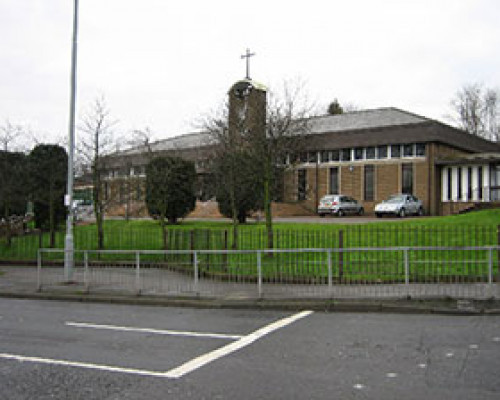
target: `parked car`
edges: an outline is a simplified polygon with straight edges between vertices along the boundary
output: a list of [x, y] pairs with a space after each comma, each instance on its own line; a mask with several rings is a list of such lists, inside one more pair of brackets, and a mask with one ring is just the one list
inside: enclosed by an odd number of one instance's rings
[[377, 217], [381, 217], [384, 215], [393, 215], [398, 216], [402, 218], [408, 215], [418, 215], [420, 216], [424, 214], [423, 207], [421, 201], [414, 196], [409, 194], [399, 194], [391, 196], [386, 200], [376, 205], [374, 210]]
[[349, 196], [341, 195], [327, 195], [321, 198], [318, 208], [318, 213], [321, 218], [328, 214], [339, 216], [343, 216], [349, 214], [354, 214], [361, 215], [364, 213], [364, 209], [362, 205], [357, 201]]

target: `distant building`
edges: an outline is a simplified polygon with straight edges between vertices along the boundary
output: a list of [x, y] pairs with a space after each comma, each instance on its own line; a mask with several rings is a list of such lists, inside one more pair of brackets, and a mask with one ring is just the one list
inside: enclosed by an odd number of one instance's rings
[[[411, 193], [421, 199], [427, 214], [436, 215], [455, 213], [478, 204], [499, 204], [500, 196], [500, 145], [472, 135], [437, 121], [395, 108], [381, 108], [310, 118], [310, 130], [303, 153], [288, 156], [286, 161], [287, 167], [284, 177], [282, 198], [284, 202], [296, 205], [305, 212], [314, 213], [320, 198], [326, 194], [340, 193], [351, 196], [362, 202], [367, 213], [373, 212], [374, 205], [394, 193]], [[143, 203], [145, 166], [152, 155], [170, 154], [186, 158], [195, 162], [199, 177], [199, 197], [205, 200], [213, 195], [206, 163], [216, 144], [207, 133], [192, 133], [152, 143], [151, 148], [139, 147], [117, 153], [108, 158], [107, 187], [108, 196], [115, 195], [117, 207], [133, 200], [137, 211]]]

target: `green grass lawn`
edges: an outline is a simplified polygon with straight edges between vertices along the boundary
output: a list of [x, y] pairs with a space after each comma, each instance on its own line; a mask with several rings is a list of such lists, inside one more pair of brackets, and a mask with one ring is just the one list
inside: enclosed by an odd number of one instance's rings
[[[322, 248], [337, 249], [341, 246], [345, 250], [358, 247], [473, 246], [497, 245], [498, 241], [497, 229], [500, 224], [500, 210], [487, 210], [455, 216], [414, 218], [396, 221], [378, 220], [363, 224], [274, 223], [274, 245], [275, 249]], [[361, 280], [375, 278], [382, 281], [400, 279], [404, 272], [403, 253], [399, 251], [365, 251], [361, 252], [332, 253], [331, 262], [334, 278]], [[410, 252], [408, 256], [413, 276], [447, 276], [455, 274], [462, 276], [484, 276], [488, 254], [484, 252], [457, 251], [425, 252]], [[232, 249], [232, 224], [227, 221], [186, 221], [168, 228], [168, 250], [210, 250]], [[156, 220], [110, 220], [105, 222], [105, 248], [115, 250], [160, 250], [164, 248], [160, 226]], [[327, 279], [327, 253], [303, 252], [262, 257], [262, 267], [266, 277], [280, 279], [285, 275], [294, 279]], [[256, 255], [212, 255], [199, 255], [200, 272], [216, 275], [240, 274], [248, 276], [255, 275]], [[48, 248], [49, 242], [48, 234], [16, 237], [10, 247], [0, 243], [0, 260], [35, 260], [39, 246]], [[238, 249], [246, 250], [267, 249], [267, 239], [264, 222], [252, 223], [239, 226]], [[75, 248], [82, 250], [97, 249], [96, 226], [92, 224], [76, 226], [74, 232]], [[192, 269], [192, 259], [191, 255], [154, 256], [142, 256], [152, 264], [167, 263], [178, 268]], [[57, 234], [56, 247], [63, 248], [65, 231]], [[125, 256], [107, 255], [100, 259], [123, 259]]]

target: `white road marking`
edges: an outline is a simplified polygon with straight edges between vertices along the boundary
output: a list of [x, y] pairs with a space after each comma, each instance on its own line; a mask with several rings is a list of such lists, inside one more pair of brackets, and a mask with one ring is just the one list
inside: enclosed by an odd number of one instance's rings
[[358, 384], [353, 385], [353, 388], [359, 390], [361, 390], [365, 388], [365, 385], [361, 384], [358, 383]]
[[445, 355], [447, 356], [445, 357], [450, 358], [454, 356], [454, 353], [452, 352], [450, 352]]
[[386, 377], [390, 378], [394, 378], [397, 377], [398, 374], [393, 372], [389, 372], [391, 373], [387, 373], [386, 376]]
[[284, 327], [300, 319], [312, 314], [312, 311], [304, 311], [286, 318], [279, 320], [264, 327], [248, 335], [243, 337], [237, 341], [200, 356], [182, 365], [167, 372], [168, 376], [174, 378], [179, 378], [209, 363], [249, 345], [255, 341], [274, 331]]
[[469, 349], [477, 349], [480, 347], [476, 344], [470, 344], [469, 347]]
[[427, 367], [427, 364], [423, 363], [419, 363], [421, 364], [418, 364], [418, 367], [423, 369]]
[[500, 337], [494, 337], [492, 340], [495, 342], [500, 342]]
[[239, 339], [243, 336], [241, 335], [213, 333], [192, 332], [184, 331], [162, 330], [146, 328], [129, 327], [97, 324], [77, 322], [71, 322], [69, 321], [64, 324], [68, 326], [83, 328], [89, 328], [107, 330], [112, 330], [130, 332], [134, 332], [154, 334], [161, 335], [184, 336], [195, 337], [202, 337], [222, 339], [230, 339], [232, 340]]
[[139, 375], [146, 376], [168, 378], [179, 378], [217, 359], [227, 355], [249, 345], [264, 336], [288, 325], [313, 313], [310, 311], [304, 311], [270, 324], [248, 335], [239, 337], [237, 341], [205, 354], [183, 364], [166, 372], [144, 370], [131, 368], [125, 368], [113, 366], [71, 361], [37, 357], [32, 357], [20, 355], [4, 353], [0, 353], [0, 358], [14, 360], [21, 362], [29, 362], [82, 368]]
[[147, 376], [160, 377], [167, 377], [164, 372], [159, 372], [144, 370], [103, 365], [88, 363], [69, 361], [46, 358], [35, 357], [31, 357], [13, 354], [0, 353], [0, 358], [15, 360], [21, 362], [29, 362], [56, 365], [75, 367], [113, 372], [117, 372]]

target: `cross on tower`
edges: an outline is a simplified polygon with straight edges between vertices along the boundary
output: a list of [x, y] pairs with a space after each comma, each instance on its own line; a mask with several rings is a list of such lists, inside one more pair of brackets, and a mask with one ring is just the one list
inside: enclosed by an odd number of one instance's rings
[[250, 57], [254, 56], [256, 54], [249, 51], [251, 50], [247, 48], [246, 50], [246, 54], [242, 55], [241, 54], [241, 59], [247, 58], [246, 59], [246, 79], [250, 80]]

